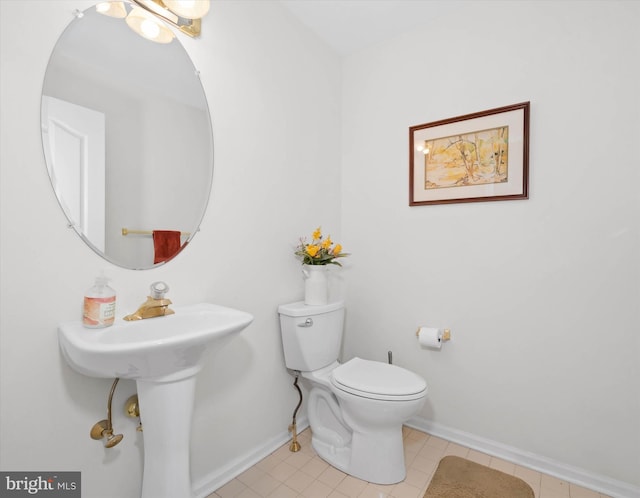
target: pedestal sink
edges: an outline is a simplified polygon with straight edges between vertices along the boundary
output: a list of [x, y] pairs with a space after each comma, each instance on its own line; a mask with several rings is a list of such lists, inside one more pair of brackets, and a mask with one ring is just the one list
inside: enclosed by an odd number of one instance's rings
[[78, 372], [91, 377], [136, 379], [138, 398], [144, 430], [144, 471], [141, 498], [192, 498], [189, 462], [189, 447], [196, 375], [203, 365], [204, 353], [218, 349], [252, 322], [253, 317], [248, 313], [212, 304], [204, 303], [194, 305], [173, 307], [176, 314], [131, 322], [119, 320], [113, 326], [102, 329], [87, 329], [78, 320], [59, 324], [58, 333], [60, 348], [69, 365]]

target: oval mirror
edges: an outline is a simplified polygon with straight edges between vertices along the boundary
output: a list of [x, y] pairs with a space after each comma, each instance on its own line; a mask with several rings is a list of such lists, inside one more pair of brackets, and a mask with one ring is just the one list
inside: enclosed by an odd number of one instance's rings
[[132, 31], [123, 19], [104, 15], [92, 8], [79, 12], [61, 36], [54, 48], [46, 71], [42, 93], [41, 120], [44, 155], [53, 188], [70, 225], [91, 248], [112, 263], [131, 269], [146, 269], [169, 260], [185, 247], [197, 231], [205, 211], [211, 189], [213, 170], [213, 145], [210, 116], [203, 88], [192, 62], [177, 38], [166, 44], [152, 42]]

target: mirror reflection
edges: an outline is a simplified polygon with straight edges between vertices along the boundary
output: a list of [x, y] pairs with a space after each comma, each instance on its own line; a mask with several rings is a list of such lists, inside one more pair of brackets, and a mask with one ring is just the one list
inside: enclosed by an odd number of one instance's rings
[[209, 198], [213, 169], [213, 148], [210, 118], [205, 96], [197, 71], [177, 38], [166, 44], [154, 43], [134, 33], [122, 19], [103, 15], [91, 8], [76, 17], [61, 36], [52, 53], [44, 80], [41, 118], [43, 146], [47, 167], [56, 196], [71, 225], [90, 247], [113, 263], [130, 269], [145, 269], [167, 261], [185, 247], [197, 231]]

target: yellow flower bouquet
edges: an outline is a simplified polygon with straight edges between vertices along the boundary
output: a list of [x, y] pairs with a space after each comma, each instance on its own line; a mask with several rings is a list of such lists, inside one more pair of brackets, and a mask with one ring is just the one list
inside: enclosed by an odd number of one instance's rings
[[300, 244], [296, 247], [295, 255], [301, 258], [302, 264], [309, 265], [324, 265], [333, 264], [343, 266], [335, 259], [348, 256], [350, 254], [342, 252], [342, 246], [333, 242], [329, 235], [325, 238], [322, 233], [320, 226], [313, 232], [311, 243], [307, 243], [305, 238], [300, 238]]

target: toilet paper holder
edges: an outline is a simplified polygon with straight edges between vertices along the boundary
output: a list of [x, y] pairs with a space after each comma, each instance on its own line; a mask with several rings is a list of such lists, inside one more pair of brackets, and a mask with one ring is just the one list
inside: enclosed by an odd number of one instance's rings
[[[450, 329], [444, 329], [439, 337], [440, 342], [445, 342], [450, 340], [451, 338], [451, 333]], [[415, 335], [417, 336], [415, 337], [419, 337], [420, 333], [420, 326], [416, 331]]]

